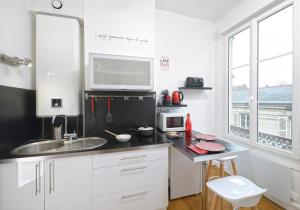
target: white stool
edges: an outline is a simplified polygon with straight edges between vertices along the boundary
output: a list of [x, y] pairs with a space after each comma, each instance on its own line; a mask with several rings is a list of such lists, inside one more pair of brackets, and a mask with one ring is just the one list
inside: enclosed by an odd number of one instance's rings
[[241, 207], [248, 207], [246, 208], [252, 207], [252, 209], [256, 209], [256, 206], [260, 200], [261, 196], [266, 192], [266, 189], [262, 189], [246, 178], [241, 176], [227, 176], [229, 177], [220, 178], [207, 182], [207, 187], [214, 193], [210, 210], [214, 210], [216, 206], [217, 200], [217, 196], [218, 196], [226, 200], [232, 204], [234, 209], [237, 210]]
[[[220, 168], [219, 172], [219, 176], [209, 177], [211, 169], [213, 165], [212, 162], [213, 162], [211, 159], [208, 163], [207, 172], [205, 182], [206, 183], [211, 180], [214, 179], [225, 176], [224, 164], [226, 161], [230, 161], [231, 163], [233, 174], [233, 175], [237, 175], [237, 169], [236, 165], [235, 160], [238, 156], [236, 154], [235, 156], [231, 156], [225, 157], [218, 159], [213, 160], [219, 162]], [[204, 197], [205, 203], [206, 205], [207, 199], [207, 189], [205, 188]], [[223, 210], [223, 201], [224, 200], [220, 199], [220, 210]]]

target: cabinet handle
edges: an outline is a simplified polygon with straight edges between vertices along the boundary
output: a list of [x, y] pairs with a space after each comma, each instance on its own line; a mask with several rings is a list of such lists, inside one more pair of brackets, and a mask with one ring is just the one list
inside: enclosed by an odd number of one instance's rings
[[138, 197], [144, 196], [148, 193], [146, 192], [143, 192], [139, 193], [133, 194], [121, 196], [120, 200], [121, 199], [122, 200]]
[[127, 172], [139, 170], [143, 170], [147, 168], [146, 166], [141, 166], [143, 167], [131, 168], [123, 169], [119, 172]]
[[54, 163], [54, 159], [53, 161], [49, 163], [49, 192], [50, 194], [54, 192], [55, 188], [55, 177], [54, 179], [55, 174], [54, 169], [55, 171]]
[[35, 194], [37, 197], [38, 193], [38, 164], [35, 164]]
[[38, 193], [41, 193], [41, 163], [39, 160], [38, 165], [38, 176], [39, 182]]
[[142, 156], [137, 156], [129, 157], [121, 158], [121, 160], [126, 160], [135, 159], [144, 158], [147, 156], [145, 155], [140, 155]]
[[53, 193], [51, 192], [52, 188], [51, 190], [52, 184], [52, 177], [51, 179], [52, 173], [52, 164], [50, 161], [49, 166], [49, 194]]

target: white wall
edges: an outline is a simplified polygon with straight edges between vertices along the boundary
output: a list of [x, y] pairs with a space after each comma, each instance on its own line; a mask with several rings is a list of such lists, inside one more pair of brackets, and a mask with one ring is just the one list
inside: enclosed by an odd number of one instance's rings
[[[284, 206], [287, 209], [300, 209], [300, 190], [299, 186], [300, 174], [300, 161], [296, 159], [291, 158], [267, 151], [257, 147], [250, 147], [249, 145], [234, 141], [234, 143], [240, 144], [250, 149], [250, 151], [246, 158], [242, 158], [243, 162], [241, 164], [245, 167], [240, 167], [240, 174], [246, 173], [243, 168], [247, 168], [252, 172], [249, 174], [259, 174], [259, 176], [252, 176], [253, 181], [257, 183], [268, 183], [270, 187], [267, 193], [270, 198]], [[216, 57], [215, 64], [216, 62], [215, 73], [215, 85], [215, 117], [214, 121], [216, 126], [215, 131], [218, 136], [225, 139], [225, 115], [227, 107], [226, 104], [227, 98], [225, 97], [227, 88], [225, 84], [225, 79], [227, 76], [225, 62], [225, 42], [223, 34], [236, 27], [248, 21], [254, 16], [267, 10], [283, 0], [244, 0], [239, 4], [224, 18], [216, 23], [216, 28], [217, 32], [215, 45]], [[290, 190], [285, 190], [287, 186], [287, 180], [277, 181], [283, 178], [284, 174], [289, 174], [288, 182], [290, 187]], [[270, 176], [270, 173], [280, 170], [285, 170], [280, 173], [276, 173]], [[280, 196], [280, 193], [285, 193], [289, 196]], [[299, 11], [300, 6], [295, 7], [295, 11]], [[299, 2], [299, 0], [295, 0], [294, 2]], [[281, 192], [277, 192], [279, 188]], [[298, 21], [300, 17], [298, 14]], [[255, 164], [249, 164], [255, 162]]]
[[[183, 86], [186, 76], [202, 77], [204, 78], [205, 86], [213, 86], [214, 52], [214, 38], [215, 30], [214, 23], [200, 20], [161, 10], [156, 10], [156, 38], [155, 75], [155, 89], [158, 95], [162, 89], [167, 89], [171, 92], [178, 89], [178, 87]], [[187, 90], [183, 92], [184, 94], [184, 103], [188, 105], [187, 111], [190, 112], [193, 124], [193, 129], [205, 132], [213, 132], [214, 128], [213, 115], [214, 99], [213, 95], [214, 91], [192, 90]], [[162, 70], [159, 63], [161, 56], [169, 56], [170, 64], [169, 70]]]
[[243, 0], [238, 4], [229, 12], [227, 14], [224, 18], [216, 22], [217, 28], [217, 30], [221, 33], [223, 33], [240, 24], [242, 24], [246, 22], [252, 17], [260, 13], [261, 13], [274, 5], [284, 1], [285, 0]]
[[[124, 1], [114, 0], [106, 1], [108, 0], [85, 0], [84, 11], [84, 33], [85, 55], [85, 89], [89, 89], [89, 78], [88, 71], [89, 53], [97, 53], [132, 56], [143, 57], [149, 57], [153, 58], [154, 54], [154, 37], [155, 23], [154, 25], [155, 17], [155, 0], [128, 0]], [[106, 38], [102, 37], [101, 39], [99, 35], [107, 36]], [[111, 36], [120, 38], [108, 38]], [[148, 40], [145, 42], [141, 41], [143, 40]], [[129, 39], [133, 39], [130, 42]]]
[[[34, 25], [34, 21], [33, 17], [27, 10], [27, 0], [6, 0], [4, 5], [0, 6], [0, 25], [1, 29], [0, 38], [0, 53], [6, 54], [10, 56], [16, 56], [21, 58], [25, 57], [27, 58], [34, 59], [34, 46], [35, 40]], [[0, 85], [16, 87], [28, 89], [35, 89], [35, 75], [34, 68], [23, 67], [11, 67], [7, 65], [0, 63]]]

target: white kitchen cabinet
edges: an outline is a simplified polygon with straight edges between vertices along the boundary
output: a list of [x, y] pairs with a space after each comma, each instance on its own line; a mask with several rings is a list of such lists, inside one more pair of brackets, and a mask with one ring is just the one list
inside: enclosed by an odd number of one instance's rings
[[183, 154], [175, 148], [171, 146], [170, 155], [170, 199], [174, 199], [191, 195], [199, 194], [202, 190], [201, 181], [201, 164], [194, 163]]
[[165, 209], [168, 205], [168, 185], [154, 186], [150, 187], [131, 190], [125, 192], [121, 192], [112, 194], [108, 194], [103, 196], [96, 196], [94, 199], [94, 210], [154, 210]]
[[0, 164], [0, 210], [110, 210], [162, 210], [167, 208], [168, 202], [168, 147], [163, 148], [149, 149], [86, 156], [62, 158], [51, 159], [43, 161], [37, 161], [6, 164]]
[[17, 163], [5, 164], [0, 164], [0, 210], [40, 210], [44, 209], [44, 185], [43, 162], [41, 161], [36, 161], [32, 162]]
[[146, 58], [127, 56], [112, 55], [100, 54], [90, 54], [89, 62], [90, 80], [90, 89], [103, 90], [152, 90], [154, 87], [154, 67], [152, 58]]
[[[138, 164], [124, 165], [113, 167], [102, 168], [98, 169], [94, 169], [93, 175], [94, 185], [94, 195], [100, 195], [133, 189], [144, 187], [160, 185], [167, 183], [168, 177], [168, 171], [166, 170], [168, 167], [168, 160], [166, 159], [156, 161], [152, 161]], [[115, 183], [112, 185], [111, 183]]]
[[31, 11], [35, 12], [39, 12], [53, 14], [67, 16], [75, 17], [79, 18], [83, 18], [83, 0], [28, 0], [28, 9]]
[[45, 210], [92, 210], [92, 156], [83, 156], [79, 157], [57, 159], [49, 160], [45, 161]]
[[168, 159], [168, 148], [158, 148], [156, 149], [146, 149], [142, 150], [125, 152], [121, 152], [105, 154], [93, 155], [93, 169], [110, 167], [113, 166], [122, 166], [141, 163], [145, 163], [146, 162], [159, 160]]
[[153, 210], [166, 209], [168, 205], [168, 148], [149, 149], [109, 154], [93, 155], [93, 194], [94, 210], [102, 210], [106, 209], [113, 210]]

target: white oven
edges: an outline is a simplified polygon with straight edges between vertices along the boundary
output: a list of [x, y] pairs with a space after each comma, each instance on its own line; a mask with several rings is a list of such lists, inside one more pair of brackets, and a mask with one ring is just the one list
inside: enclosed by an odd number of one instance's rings
[[157, 126], [160, 130], [164, 132], [171, 131], [184, 131], [185, 129], [185, 120], [186, 118], [184, 113], [178, 112], [171, 113], [167, 112], [159, 112], [157, 118]]

